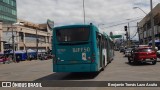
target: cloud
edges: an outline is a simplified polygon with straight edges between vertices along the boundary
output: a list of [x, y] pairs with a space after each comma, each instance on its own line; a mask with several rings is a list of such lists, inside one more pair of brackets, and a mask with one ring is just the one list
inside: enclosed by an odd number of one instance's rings
[[[36, 23], [45, 23], [47, 19], [50, 19], [55, 21], [55, 26], [67, 25], [72, 24], [83, 24], [83, 5], [82, 0], [17, 0], [17, 10], [18, 18], [23, 19]], [[124, 22], [127, 22], [126, 18], [127, 19], [135, 19], [138, 17], [146, 16], [144, 14], [144, 13], [139, 10], [135, 9], [133, 9], [134, 6], [138, 6], [145, 10], [148, 13], [150, 10], [149, 4], [150, 4], [149, 0], [145, 1], [147, 0], [84, 0], [85, 1], [86, 22], [88, 24], [92, 22], [94, 25], [105, 24], [105, 25], [98, 27], [106, 27], [110, 26]], [[111, 31], [115, 34], [124, 34], [120, 32], [124, 30], [124, 25], [128, 25], [126, 24], [128, 23], [124, 24], [110, 28], [106, 28], [105, 33], [106, 31], [109, 35], [109, 31], [110, 33]], [[154, 3], [154, 7], [158, 2], [159, 4], [159, 0], [154, 0], [153, 5]], [[135, 29], [132, 29], [131, 27], [131, 33], [133, 34], [135, 33]], [[136, 22], [132, 22], [131, 25], [136, 25]]]

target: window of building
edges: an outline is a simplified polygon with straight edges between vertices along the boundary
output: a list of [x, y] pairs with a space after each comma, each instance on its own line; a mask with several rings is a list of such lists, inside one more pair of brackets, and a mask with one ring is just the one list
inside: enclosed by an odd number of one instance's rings
[[36, 35], [30, 34], [25, 34], [25, 41], [28, 42], [36, 42]]
[[11, 5], [14, 6], [13, 1], [11, 1]]
[[12, 15], [16, 15], [16, 11], [14, 10], [12, 10]]
[[23, 32], [19, 32], [19, 37], [20, 37], [19, 39], [22, 43], [24, 40], [24, 33]]
[[0, 10], [2, 10], [2, 6], [0, 4]]
[[1, 6], [0, 4], [0, 12], [2, 12], [2, 14], [0, 14], [0, 20], [2, 20], [4, 22], [16, 22], [17, 18], [16, 4], [16, 0], [0, 0], [2, 4]]

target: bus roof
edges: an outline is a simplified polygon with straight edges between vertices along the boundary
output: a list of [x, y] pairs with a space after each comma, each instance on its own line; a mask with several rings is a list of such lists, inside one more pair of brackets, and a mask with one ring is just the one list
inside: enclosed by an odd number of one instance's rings
[[86, 25], [82, 24], [78, 24], [80, 25], [77, 24], [75, 25], [68, 25], [55, 27], [54, 29], [59, 29], [70, 28], [83, 27], [87, 27], [91, 26], [91, 25], [95, 27], [93, 24]]
[[84, 27], [90, 27], [90, 26], [94, 28], [93, 30], [94, 30], [100, 33], [110, 40], [111, 41], [113, 41], [111, 37], [109, 36], [104, 32], [103, 33], [101, 29], [100, 31], [95, 25], [91, 24], [84, 24], [86, 25], [82, 24], [76, 24], [74, 25], [68, 25], [55, 27], [54, 29], [62, 29], [71, 28]]

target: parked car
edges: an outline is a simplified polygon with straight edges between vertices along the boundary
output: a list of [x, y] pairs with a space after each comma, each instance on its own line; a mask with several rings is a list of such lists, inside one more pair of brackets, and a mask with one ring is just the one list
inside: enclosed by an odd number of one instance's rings
[[157, 53], [157, 58], [160, 58], [160, 50], [158, 50]]
[[134, 48], [127, 48], [125, 51], [125, 57], [127, 57], [131, 56], [131, 50]]
[[118, 51], [119, 51], [119, 48], [116, 48], [113, 50]]
[[53, 59], [53, 55], [48, 55], [48, 59]]
[[124, 55], [127, 49], [126, 46], [123, 51], [123, 53]]
[[124, 46], [123, 48], [122, 46], [120, 49], [120, 52], [124, 52], [125, 50]]
[[42, 60], [48, 60], [49, 58], [50, 57], [46, 54], [41, 54], [40, 56], [39, 54], [39, 59]]
[[4, 63], [2, 64], [8, 63], [9, 64], [11, 62], [9, 57], [3, 57], [5, 56], [1, 57], [0, 58], [0, 62]]
[[141, 62], [141, 63], [146, 62], [152, 62], [153, 65], [155, 65], [157, 61], [157, 56], [156, 51], [155, 51], [150, 47], [140, 47], [133, 49], [131, 52], [131, 56], [128, 57], [128, 61], [130, 64], [133, 60], [134, 63]]

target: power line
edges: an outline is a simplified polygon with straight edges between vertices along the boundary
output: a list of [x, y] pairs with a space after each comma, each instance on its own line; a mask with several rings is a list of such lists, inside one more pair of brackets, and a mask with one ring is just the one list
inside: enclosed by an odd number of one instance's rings
[[[102, 28], [109, 28], [121, 25], [126, 24], [129, 22], [124, 22], [122, 23], [121, 23], [109, 26], [105, 27]], [[128, 21], [130, 22], [134, 22], [143, 18], [139, 18], [134, 20]]]
[[138, 33], [137, 31], [134, 36], [133, 35], [131, 39], [133, 39]]
[[[108, 23], [103, 26], [105, 26], [109, 24], [113, 25], [111, 24], [118, 22], [124, 22], [124, 20], [117, 20], [119, 21], [108, 22]], [[130, 18], [130, 20], [132, 20], [141, 19], [145, 16], [138, 16], [140, 17]], [[103, 24], [105, 23], [101, 23], [99, 24]], [[126, 20], [126, 19], [125, 18], [125, 20]]]

